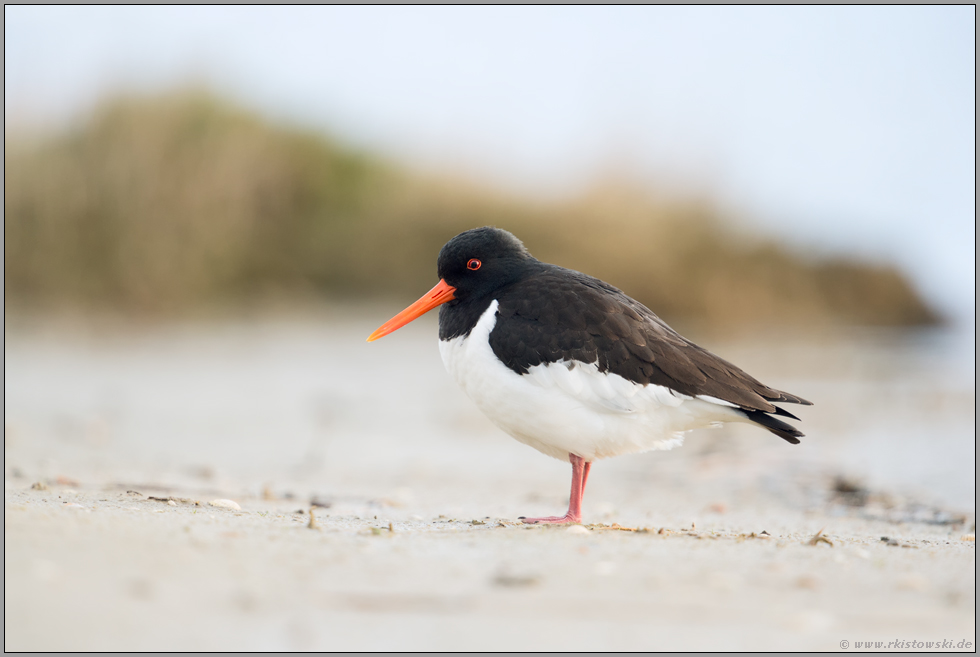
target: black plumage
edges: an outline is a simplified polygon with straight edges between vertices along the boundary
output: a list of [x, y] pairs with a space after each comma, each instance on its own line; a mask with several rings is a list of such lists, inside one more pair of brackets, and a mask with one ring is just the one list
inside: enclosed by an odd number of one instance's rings
[[[799, 419], [772, 402], [811, 404], [800, 397], [766, 386], [734, 365], [679, 335], [653, 312], [618, 289], [592, 276], [535, 260], [512, 234], [490, 227], [464, 232], [446, 244], [439, 256], [439, 276], [456, 289], [454, 300], [442, 306], [440, 313], [440, 338], [444, 340], [468, 334], [492, 301], [497, 299], [496, 323], [488, 339], [493, 352], [510, 370], [525, 375], [530, 367], [565, 360], [597, 364], [599, 371], [613, 373], [635, 383], [659, 385], [689, 397], [708, 396], [734, 405], [751, 420], [793, 444], [804, 434], [775, 416]], [[478, 258], [481, 266], [475, 272], [466, 266], [472, 260]]]

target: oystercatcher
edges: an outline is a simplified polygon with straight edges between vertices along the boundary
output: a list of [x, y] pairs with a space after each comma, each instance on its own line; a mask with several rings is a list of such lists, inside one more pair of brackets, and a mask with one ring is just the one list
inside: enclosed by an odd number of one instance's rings
[[535, 259], [513, 234], [497, 228], [485, 227], [464, 231], [445, 244], [438, 257], [439, 284], [372, 334], [368, 342], [385, 336], [439, 305], [439, 347], [446, 369], [486, 416], [510, 436], [552, 457], [571, 462], [573, 472], [568, 513], [563, 516], [521, 519], [526, 523], [581, 523], [581, 503], [591, 465], [594, 460], [625, 454], [679, 446], [686, 431], [732, 421], [756, 424], [795, 445], [803, 434], [779, 418], [799, 419], [772, 402], [811, 404], [800, 397], [768, 387], [736, 367], [679, 335], [646, 307], [602, 280]]

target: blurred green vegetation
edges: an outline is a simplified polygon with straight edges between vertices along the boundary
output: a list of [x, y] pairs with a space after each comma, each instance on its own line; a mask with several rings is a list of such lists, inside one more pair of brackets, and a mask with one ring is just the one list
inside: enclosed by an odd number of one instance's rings
[[436, 255], [444, 242], [463, 229], [492, 224], [513, 231], [538, 258], [595, 275], [623, 289], [671, 321], [798, 325], [837, 323], [868, 325], [916, 325], [938, 320], [896, 269], [854, 262], [807, 259], [775, 243], [733, 231], [706, 200], [657, 198], [617, 184], [598, 185], [578, 199], [552, 203], [505, 197], [463, 182], [427, 176], [332, 142], [321, 134], [279, 126], [203, 92], [187, 91], [158, 96], [114, 98], [69, 129], [29, 137], [9, 130], [5, 137], [4, 306], [39, 308], [66, 306], [155, 313], [183, 312], [209, 305], [247, 304], [275, 298], [376, 297], [412, 301], [434, 283]]

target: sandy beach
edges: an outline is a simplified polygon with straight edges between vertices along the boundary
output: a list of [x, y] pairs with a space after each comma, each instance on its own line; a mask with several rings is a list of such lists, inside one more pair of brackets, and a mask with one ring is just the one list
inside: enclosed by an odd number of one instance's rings
[[971, 335], [855, 333], [824, 338], [700, 342], [763, 380], [816, 402], [801, 412], [804, 443], [794, 447], [763, 431], [739, 427], [692, 433], [681, 448], [596, 462], [584, 500], [585, 526], [526, 527], [516, 518], [564, 511], [570, 467], [519, 444], [492, 426], [451, 382], [438, 357], [433, 317], [426, 317], [387, 340], [367, 345], [363, 338], [391, 313], [384, 308], [297, 318], [177, 323], [147, 326], [8, 321], [5, 327], [5, 650], [868, 650], [954, 650], [975, 651], [975, 361], [958, 355]]

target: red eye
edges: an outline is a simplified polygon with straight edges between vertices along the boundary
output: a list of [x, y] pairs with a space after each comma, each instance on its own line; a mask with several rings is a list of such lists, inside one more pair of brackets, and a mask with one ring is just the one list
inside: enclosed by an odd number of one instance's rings
[[475, 271], [481, 268], [482, 262], [478, 259], [473, 258], [469, 260], [467, 264], [467, 269]]

